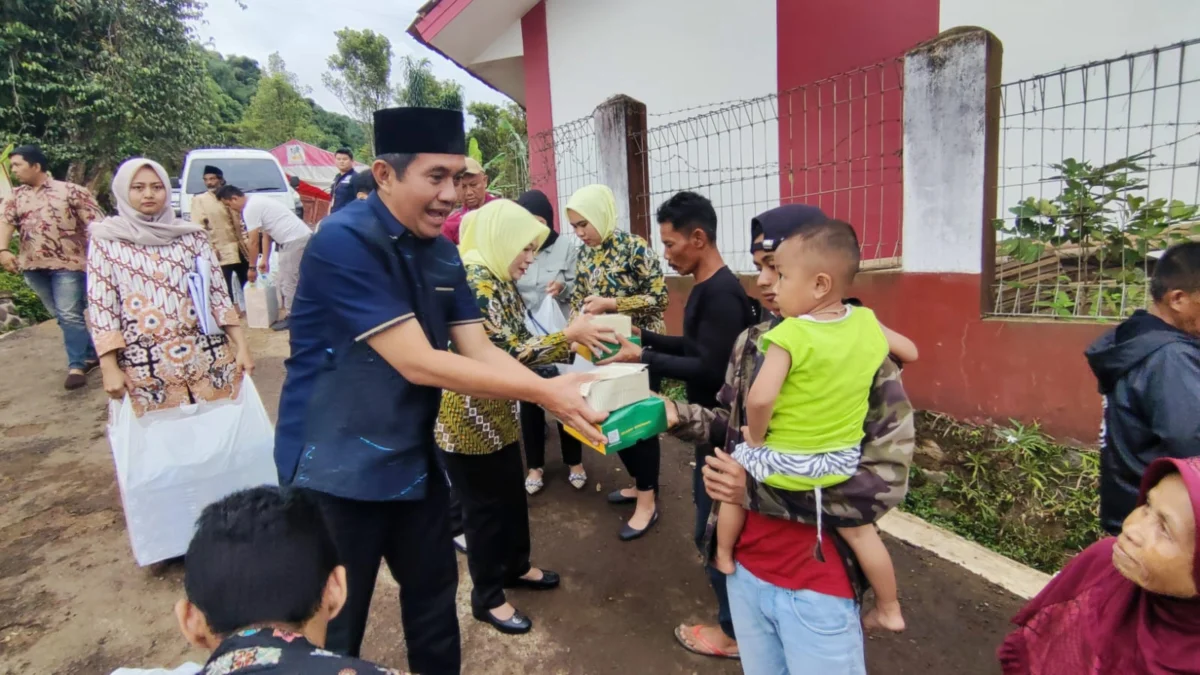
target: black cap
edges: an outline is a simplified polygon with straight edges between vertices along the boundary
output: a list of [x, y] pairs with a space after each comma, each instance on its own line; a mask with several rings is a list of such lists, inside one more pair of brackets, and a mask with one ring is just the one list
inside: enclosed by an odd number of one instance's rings
[[210, 165], [206, 165], [203, 170], [202, 175], [215, 175], [219, 177], [223, 178], [223, 171], [219, 168], [215, 166]]
[[424, 153], [466, 155], [465, 120], [461, 111], [433, 108], [399, 107], [379, 110], [374, 113], [374, 129], [375, 151], [377, 155], [392, 154], [414, 154]]
[[[817, 207], [801, 204], [789, 204], [771, 209], [756, 216], [751, 222], [751, 252], [775, 250], [783, 241], [805, 225], [826, 222], [829, 218]], [[762, 242], [754, 242], [759, 236], [764, 237]]]

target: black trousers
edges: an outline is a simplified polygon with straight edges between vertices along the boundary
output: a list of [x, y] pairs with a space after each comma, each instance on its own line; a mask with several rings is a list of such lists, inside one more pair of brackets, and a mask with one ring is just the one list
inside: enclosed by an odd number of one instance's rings
[[[519, 406], [519, 414], [526, 461], [529, 469], [543, 469], [545, 465], [546, 427], [546, 413], [541, 407], [531, 403], [521, 402]], [[573, 466], [582, 464], [582, 444], [575, 438], [564, 431], [561, 424], [557, 424], [560, 446], [564, 465]]]
[[[694, 542], [703, 556], [708, 519], [713, 508], [713, 499], [708, 495], [703, 482], [702, 468], [706, 465], [705, 458], [714, 455], [713, 445], [699, 444], [694, 447], [695, 467], [693, 471], [693, 494], [696, 511], [694, 534]], [[725, 635], [735, 639], [735, 635], [727, 591], [727, 576], [709, 564], [705, 570], [718, 602], [718, 622]]]
[[634, 478], [636, 487], [638, 491], [658, 490], [659, 486], [660, 460], [660, 444], [658, 436], [638, 442], [629, 448], [622, 450], [617, 453], [630, 475]]
[[472, 593], [472, 608], [475, 613], [483, 613], [506, 603], [504, 585], [530, 572], [531, 546], [523, 467], [519, 444], [513, 443], [498, 451], [485, 455], [468, 455], [445, 452], [445, 461], [463, 507], [463, 521], [467, 544], [468, 567], [474, 586]]
[[435, 453], [438, 470], [445, 476], [446, 481], [449, 486], [448, 515], [450, 529], [452, 536], [458, 536], [463, 534], [463, 521], [462, 506], [455, 485], [447, 469], [444, 458], [447, 453], [439, 450]]
[[226, 284], [227, 289], [232, 297], [233, 289], [233, 277], [236, 272], [239, 282], [244, 285], [248, 280], [249, 263], [243, 259], [239, 259], [238, 264], [222, 265], [221, 268]]
[[398, 584], [402, 623], [408, 648], [409, 669], [424, 675], [459, 675], [461, 668], [461, 644], [456, 610], [457, 568], [447, 520], [448, 488], [442, 480], [429, 480], [426, 499], [418, 501], [370, 502], [344, 499], [321, 493], [310, 492], [317, 500], [335, 541], [341, 561], [347, 571], [348, 594], [345, 606], [328, 628], [326, 649], [353, 656], [359, 655], [381, 560], [385, 561], [391, 574]]

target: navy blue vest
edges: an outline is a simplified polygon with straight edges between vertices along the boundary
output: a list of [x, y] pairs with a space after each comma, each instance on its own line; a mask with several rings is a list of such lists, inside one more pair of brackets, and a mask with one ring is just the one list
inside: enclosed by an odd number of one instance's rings
[[[308, 405], [304, 446], [292, 484], [345, 498], [368, 501], [423, 500], [428, 480], [443, 480], [432, 455], [437, 451], [433, 433], [441, 398], [441, 389], [411, 384], [363, 340], [331, 349], [316, 378]], [[444, 239], [423, 240], [407, 232], [396, 236], [376, 217], [354, 228], [355, 233], [365, 238], [371, 255], [379, 256], [389, 273], [378, 284], [395, 284], [410, 289], [414, 313], [434, 349], [447, 349], [453, 294], [436, 292], [437, 288], [459, 284], [463, 271], [455, 247]]]

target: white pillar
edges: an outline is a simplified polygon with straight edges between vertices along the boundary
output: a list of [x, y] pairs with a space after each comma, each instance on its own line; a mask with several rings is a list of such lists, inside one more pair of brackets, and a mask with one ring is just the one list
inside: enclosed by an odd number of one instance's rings
[[999, 72], [1002, 47], [995, 37], [981, 28], [955, 28], [915, 48], [906, 54], [904, 91], [903, 270], [910, 273], [990, 273], [994, 258], [994, 234], [989, 226], [995, 210], [995, 153]]

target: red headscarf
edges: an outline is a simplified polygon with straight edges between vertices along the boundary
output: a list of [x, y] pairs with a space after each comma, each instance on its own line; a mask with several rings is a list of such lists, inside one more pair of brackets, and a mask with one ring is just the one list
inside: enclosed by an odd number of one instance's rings
[[[1111, 561], [1114, 537], [1097, 542], [1076, 557], [1013, 619], [1018, 628], [1006, 638], [998, 653], [1005, 675], [1177, 675], [1200, 674], [1200, 599], [1183, 600], [1151, 593], [1130, 582], [1116, 570]], [[1188, 490], [1197, 524], [1200, 531], [1200, 457], [1185, 460], [1161, 459], [1150, 465], [1143, 480], [1139, 505], [1145, 502], [1147, 492], [1165, 476], [1178, 471]], [[1198, 535], [1192, 573], [1200, 588], [1200, 539]]]

